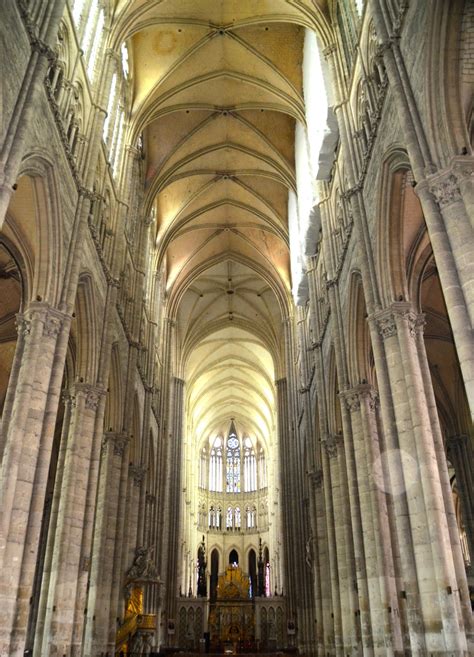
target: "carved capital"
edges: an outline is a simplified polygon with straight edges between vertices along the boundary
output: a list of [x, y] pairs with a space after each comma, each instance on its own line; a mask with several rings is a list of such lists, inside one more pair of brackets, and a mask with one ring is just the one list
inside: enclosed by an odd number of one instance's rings
[[141, 487], [146, 473], [146, 469], [142, 466], [138, 465], [133, 465], [133, 464], [129, 466], [129, 472], [133, 479], [133, 482], [136, 487]]
[[72, 395], [77, 398], [79, 396], [83, 397], [84, 401], [84, 407], [88, 410], [97, 411], [98, 406], [101, 398], [105, 393], [104, 389], [85, 383], [79, 382], [74, 384]]
[[31, 330], [31, 321], [26, 319], [22, 314], [18, 313], [15, 321], [17, 332], [19, 336], [25, 336], [29, 334]]
[[377, 391], [374, 387], [369, 384], [360, 384], [355, 390], [359, 396], [359, 399], [367, 404], [368, 409], [371, 411], [375, 411], [378, 405], [379, 401], [379, 396]]
[[113, 447], [113, 452], [114, 456], [122, 457], [124, 455], [126, 447], [129, 441], [129, 437], [125, 433], [105, 432], [102, 443], [102, 450], [104, 454], [107, 451], [108, 447]]
[[62, 326], [62, 320], [55, 316], [48, 313], [45, 319], [43, 330], [43, 335], [52, 338], [56, 338], [60, 334]]
[[458, 157], [452, 160], [451, 165], [453, 171], [458, 181], [458, 183], [462, 183], [464, 181], [469, 181], [474, 182], [474, 157], [463, 156], [462, 157]]
[[47, 303], [39, 301], [40, 302], [32, 302], [24, 313], [24, 318], [27, 320], [29, 329], [33, 331], [33, 326], [38, 323], [42, 323], [42, 334], [44, 337], [57, 338], [62, 329], [64, 323], [68, 316], [60, 311], [51, 307]]
[[308, 472], [308, 476], [311, 483], [315, 489], [319, 489], [322, 487], [323, 481], [323, 471], [320, 469]]
[[441, 210], [453, 203], [457, 202], [461, 200], [461, 194], [457, 178], [453, 173], [449, 173], [441, 178], [436, 179], [430, 183], [430, 189], [438, 204]]
[[321, 441], [323, 447], [327, 454], [330, 459], [337, 457], [338, 452], [338, 448], [343, 442], [343, 434], [327, 434]]
[[344, 397], [344, 402], [348, 411], [352, 413], [356, 412], [360, 410], [360, 396], [358, 390], [353, 390], [342, 393], [343, 399]]

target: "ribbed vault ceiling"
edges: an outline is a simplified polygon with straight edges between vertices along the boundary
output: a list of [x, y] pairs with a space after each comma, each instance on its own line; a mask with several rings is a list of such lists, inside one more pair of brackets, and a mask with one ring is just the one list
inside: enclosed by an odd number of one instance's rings
[[132, 128], [135, 135], [143, 133], [146, 161], [146, 189], [150, 205], [156, 208], [156, 238], [161, 262], [166, 263], [167, 292], [176, 322], [188, 395], [188, 421], [198, 440], [205, 440], [210, 433], [226, 433], [232, 416], [243, 431], [268, 441], [273, 431], [274, 403], [273, 381], [281, 369], [282, 321], [286, 315], [291, 286], [287, 210], [289, 190], [296, 190], [294, 154], [295, 121], [304, 122], [305, 111], [302, 84], [304, 28], [317, 29], [324, 43], [325, 3], [321, 0], [144, 0], [119, 4], [117, 43], [127, 40], [133, 72]]

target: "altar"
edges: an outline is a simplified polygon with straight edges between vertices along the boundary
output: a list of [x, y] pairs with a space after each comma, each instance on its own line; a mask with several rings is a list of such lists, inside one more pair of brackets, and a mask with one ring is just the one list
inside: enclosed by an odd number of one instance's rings
[[219, 576], [218, 580], [216, 601], [211, 604], [209, 614], [209, 627], [211, 650], [235, 653], [254, 649], [256, 644], [255, 625], [255, 605], [249, 594], [250, 581], [248, 576], [244, 575], [240, 567], [235, 565], [229, 565], [224, 573]]

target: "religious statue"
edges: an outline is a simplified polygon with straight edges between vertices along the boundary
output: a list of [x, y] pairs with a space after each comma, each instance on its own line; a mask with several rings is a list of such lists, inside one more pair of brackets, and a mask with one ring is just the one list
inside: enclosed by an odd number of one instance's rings
[[151, 558], [154, 551], [154, 546], [146, 548], [142, 547], [136, 548], [134, 560], [132, 565], [126, 573], [127, 580], [132, 581], [158, 581], [159, 577], [157, 569], [153, 559]]
[[207, 589], [206, 570], [207, 566], [204, 535], [202, 536], [202, 541], [199, 547], [198, 552], [198, 576], [197, 595], [201, 597], [207, 597]]

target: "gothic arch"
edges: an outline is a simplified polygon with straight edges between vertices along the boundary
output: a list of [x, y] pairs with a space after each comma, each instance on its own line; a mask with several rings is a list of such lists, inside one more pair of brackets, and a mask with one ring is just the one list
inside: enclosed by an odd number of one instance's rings
[[367, 321], [367, 311], [361, 275], [359, 271], [354, 271], [351, 276], [349, 294], [349, 303], [347, 329], [348, 336], [347, 340], [348, 362], [348, 374], [350, 386], [354, 386], [364, 381], [372, 383], [371, 351], [372, 353], [369, 329]]
[[10, 202], [9, 214], [14, 220], [15, 226], [10, 229], [14, 235], [13, 241], [21, 237], [21, 243], [26, 245], [24, 257], [31, 272], [30, 300], [39, 298], [54, 305], [58, 305], [61, 292], [63, 264], [62, 259], [63, 250], [60, 246], [62, 242], [62, 223], [55, 168], [48, 155], [37, 152], [31, 152], [22, 161], [17, 182], [17, 189]]
[[96, 380], [99, 357], [100, 345], [98, 326], [98, 313], [91, 273], [82, 273], [79, 278], [75, 306], [75, 319], [71, 327], [72, 334], [76, 336], [77, 354], [76, 375], [89, 383], [94, 383]]
[[410, 296], [408, 273], [413, 246], [417, 234], [425, 231], [423, 215], [419, 201], [413, 190], [413, 176], [406, 151], [395, 145], [387, 153], [383, 161], [379, 196], [380, 220], [376, 227], [376, 264], [380, 288], [380, 293], [383, 305], [387, 306], [394, 301], [408, 300]]
[[427, 61], [428, 73], [425, 77], [425, 93], [430, 143], [434, 145], [432, 154], [436, 164], [442, 167], [446, 165], [452, 156], [460, 154], [463, 148], [467, 148], [469, 153], [472, 149], [472, 115], [473, 105], [472, 80], [468, 72], [469, 63], [474, 55], [471, 42], [468, 37], [474, 17], [474, 10], [471, 0], [452, 0], [448, 3], [441, 0], [437, 0], [431, 4], [429, 15]]
[[112, 347], [111, 354], [111, 363], [109, 375], [107, 395], [106, 397], [104, 419], [104, 427], [106, 431], [120, 431], [122, 427], [122, 415], [121, 410], [123, 406], [122, 379], [122, 375], [119, 344], [115, 342]]

